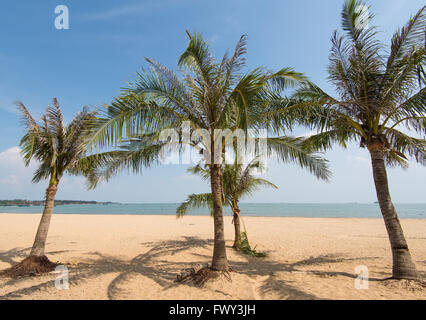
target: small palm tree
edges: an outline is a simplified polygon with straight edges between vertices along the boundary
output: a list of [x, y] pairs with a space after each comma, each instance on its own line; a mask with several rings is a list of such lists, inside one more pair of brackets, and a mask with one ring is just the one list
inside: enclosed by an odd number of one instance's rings
[[398, 30], [393, 37], [388, 56], [383, 51], [384, 46], [375, 39], [376, 31], [374, 27], [360, 27], [360, 19], [369, 19], [371, 24], [372, 16], [362, 10], [364, 3], [356, 0], [347, 0], [344, 5], [342, 13], [342, 26], [347, 35], [342, 36], [336, 31], [332, 38], [332, 48], [330, 57], [329, 78], [335, 87], [340, 98], [334, 98], [312, 83], [305, 83], [298, 91], [296, 97], [302, 100], [297, 104], [313, 107], [314, 112], [309, 120], [321, 131], [307, 140], [307, 146], [316, 149], [329, 149], [335, 142], [345, 147], [348, 141], [359, 141], [361, 147], [366, 147], [370, 154], [377, 196], [388, 234], [392, 250], [393, 260], [393, 278], [418, 279], [418, 273], [414, 264], [400, 223], [389, 192], [386, 166], [398, 165], [408, 167], [406, 155], [413, 156], [417, 162], [426, 165], [426, 143], [424, 139], [414, 137], [400, 130], [402, 126], [421, 135], [426, 133], [426, 99], [424, 66], [426, 57], [424, 43], [426, 23], [425, 18], [425, 7], [421, 8], [408, 22], [403, 28]]
[[[238, 250], [251, 254], [256, 255], [256, 252], [250, 247], [247, 236], [247, 231], [244, 225], [244, 232], [241, 231], [241, 222], [240, 211], [238, 203], [244, 197], [249, 196], [255, 191], [264, 186], [268, 186], [277, 189], [278, 187], [267, 180], [255, 177], [255, 170], [262, 170], [261, 162], [255, 158], [244, 167], [242, 164], [225, 164], [222, 169], [223, 198], [224, 202], [230, 207], [233, 213], [233, 220], [235, 235], [233, 247]], [[213, 208], [211, 193], [204, 194], [192, 194], [178, 207], [176, 212], [178, 217], [185, 215], [192, 208], [206, 207]], [[208, 168], [204, 168], [200, 165], [188, 169], [188, 172], [199, 175], [205, 180], [210, 180], [210, 173]]]
[[85, 155], [85, 145], [87, 137], [86, 127], [96, 114], [84, 110], [76, 115], [72, 121], [65, 127], [61, 110], [56, 98], [53, 98], [53, 104], [47, 108], [46, 114], [42, 116], [42, 123], [38, 124], [22, 102], [18, 102], [18, 108], [21, 113], [27, 131], [21, 140], [20, 144], [26, 167], [33, 159], [37, 161], [39, 165], [32, 179], [34, 183], [47, 179], [49, 182], [46, 190], [45, 205], [41, 219], [29, 257], [4, 272], [11, 276], [20, 276], [52, 271], [56, 266], [45, 256], [45, 246], [54, 206], [54, 201], [58, 186], [64, 173], [73, 173], [80, 158]]
[[[265, 97], [271, 97], [268, 93], [271, 89], [282, 90], [305, 78], [288, 67], [273, 73], [261, 68], [255, 69], [243, 75], [241, 71], [245, 64], [246, 36], [241, 37], [232, 56], [225, 55], [219, 62], [212, 55], [208, 45], [199, 34], [189, 34], [189, 43], [184, 53], [180, 56], [178, 65], [182, 72], [182, 78], [156, 61], [146, 58], [151, 69], [138, 74], [138, 78], [116, 99], [94, 123], [91, 145], [101, 148], [120, 145], [125, 140], [131, 141], [122, 154], [115, 156], [109, 152], [96, 155], [87, 161], [88, 168], [91, 162], [102, 167], [91, 171], [92, 182], [96, 183], [99, 172], [105, 172], [107, 177], [126, 167], [139, 169], [154, 160], [153, 154], [158, 155], [158, 146], [162, 143], [160, 138], [163, 131], [173, 129], [183, 137], [183, 124], [189, 122], [191, 130], [206, 133], [197, 140], [189, 142], [190, 146], [198, 148], [202, 153], [209, 168], [212, 200], [214, 216], [214, 245], [211, 269], [215, 271], [228, 271], [229, 267], [226, 252], [222, 206], [223, 206], [221, 189], [222, 173], [221, 166], [222, 152], [219, 148], [215, 130], [228, 128], [247, 130], [252, 126], [256, 128], [266, 127], [260, 116], [265, 105]], [[301, 147], [301, 140], [284, 137], [278, 137], [268, 142], [268, 148], [273, 149], [284, 160], [292, 159], [308, 169], [318, 177], [326, 179], [329, 175], [326, 162], [322, 159], [306, 152]], [[132, 152], [143, 156], [132, 158]], [[135, 144], [137, 148], [132, 148], [130, 144]]]

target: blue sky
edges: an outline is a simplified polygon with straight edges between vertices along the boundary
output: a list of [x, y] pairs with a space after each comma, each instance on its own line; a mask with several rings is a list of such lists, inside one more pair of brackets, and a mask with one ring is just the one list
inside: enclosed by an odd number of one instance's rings
[[[250, 69], [262, 65], [274, 69], [290, 66], [306, 74], [324, 89], [333, 92], [326, 80], [326, 72], [332, 32], [340, 26], [340, 12], [344, 0], [316, 1], [312, 0], [260, 1], [235, 0], [217, 1], [185, 0], [105, 1], [50, 0], [36, 1], [3, 1], [0, 12], [0, 198], [16, 198], [39, 199], [43, 197], [46, 183], [30, 184], [35, 165], [25, 168], [20, 158], [18, 146], [23, 130], [19, 125], [19, 117], [15, 110], [14, 101], [22, 100], [37, 118], [42, 113], [53, 97], [57, 97], [68, 122], [83, 105], [94, 107], [110, 102], [144, 64], [143, 57], [151, 57], [174, 69], [178, 56], [185, 48], [187, 41], [185, 29], [200, 31], [209, 42], [214, 52], [220, 58], [227, 49], [232, 50], [242, 33], [248, 35], [247, 65]], [[352, 145], [347, 151], [337, 147], [326, 154], [334, 174], [333, 179], [327, 183], [318, 181], [308, 173], [293, 165], [279, 164], [269, 161], [269, 169], [265, 176], [280, 187], [276, 190], [263, 189], [246, 202], [374, 202], [376, 198], [367, 151]], [[147, 169], [141, 176], [124, 173], [93, 191], [86, 191], [84, 179], [80, 177], [64, 177], [57, 198], [129, 202], [180, 202], [190, 193], [208, 191], [208, 186], [198, 178], [186, 174], [186, 165], [165, 165]], [[379, 38], [388, 44], [394, 31], [425, 3], [420, 0], [378, 0], [368, 2], [376, 15], [374, 24], [380, 26]], [[395, 202], [426, 202], [424, 189], [426, 169], [414, 163], [408, 170], [389, 169], [391, 193]], [[55, 15], [54, 10], [57, 5], [65, 5], [69, 7], [70, 30], [57, 30], [54, 26]], [[297, 129], [296, 134], [307, 133], [305, 129]]]

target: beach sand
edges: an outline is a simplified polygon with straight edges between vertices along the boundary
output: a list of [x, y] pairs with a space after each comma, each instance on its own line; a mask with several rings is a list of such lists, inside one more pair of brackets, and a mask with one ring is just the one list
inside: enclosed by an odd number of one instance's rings
[[[403, 281], [382, 280], [391, 275], [392, 262], [390, 248], [383, 221], [379, 219], [251, 217], [244, 218], [251, 244], [259, 251], [267, 252], [267, 258], [253, 258], [236, 252], [231, 248], [233, 241], [233, 227], [230, 216], [225, 218], [227, 252], [231, 267], [236, 271], [231, 273], [232, 281], [222, 279], [209, 283], [204, 288], [173, 282], [181, 270], [200, 263], [210, 263], [213, 249], [213, 220], [209, 217], [188, 216], [179, 220], [172, 216], [118, 215], [53, 215], [46, 249], [48, 257], [53, 261], [59, 261], [69, 268], [69, 289], [55, 289], [55, 274], [17, 279], [0, 279], [0, 299], [426, 299], [426, 289]], [[26, 257], [29, 252], [40, 218], [40, 214], [0, 214], [0, 269], [6, 268]], [[426, 220], [407, 220], [401, 221], [414, 260], [418, 269], [426, 280]], [[361, 265], [367, 266], [369, 274], [368, 289], [355, 289], [357, 275], [355, 268]]]

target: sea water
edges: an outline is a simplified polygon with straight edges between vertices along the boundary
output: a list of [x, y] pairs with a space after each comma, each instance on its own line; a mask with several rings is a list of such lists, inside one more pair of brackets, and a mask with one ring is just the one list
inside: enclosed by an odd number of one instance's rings
[[[241, 214], [245, 216], [298, 217], [315, 217], [352, 218], [381, 218], [379, 205], [374, 203], [369, 204], [363, 203], [334, 203], [332, 204], [320, 203], [240, 203]], [[84, 205], [65, 205], [55, 206], [54, 213], [59, 214], [117, 214], [140, 215], [175, 215], [179, 203], [142, 203], [140, 204], [108, 204], [104, 205], [100, 204]], [[426, 219], [426, 204], [395, 204], [399, 218], [405, 218]], [[0, 213], [40, 213], [44, 210], [42, 206], [19, 207], [17, 206], [0, 206]], [[194, 215], [209, 215], [208, 208], [193, 209], [187, 214]], [[229, 207], [224, 207], [224, 215], [231, 215]]]

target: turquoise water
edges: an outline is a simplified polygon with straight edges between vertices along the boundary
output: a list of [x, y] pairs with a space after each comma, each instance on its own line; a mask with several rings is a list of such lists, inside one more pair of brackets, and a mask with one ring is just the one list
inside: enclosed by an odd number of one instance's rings
[[[295, 217], [346, 217], [381, 218], [380, 210], [378, 204], [360, 204], [356, 203], [340, 204], [307, 204], [275, 203], [240, 203], [241, 214], [248, 216], [272, 216]], [[101, 214], [160, 215], [174, 215], [179, 204], [169, 203], [146, 203], [142, 204], [120, 204], [98, 205], [70, 205], [56, 206], [54, 212], [58, 214]], [[395, 204], [400, 218], [409, 218], [426, 219], [426, 204]], [[0, 213], [41, 213], [44, 208], [39, 206], [29, 207], [23, 207], [11, 206], [9, 207], [0, 207]], [[209, 212], [207, 208], [192, 210], [191, 215], [208, 215]], [[224, 211], [227, 216], [232, 213], [227, 206]]]

